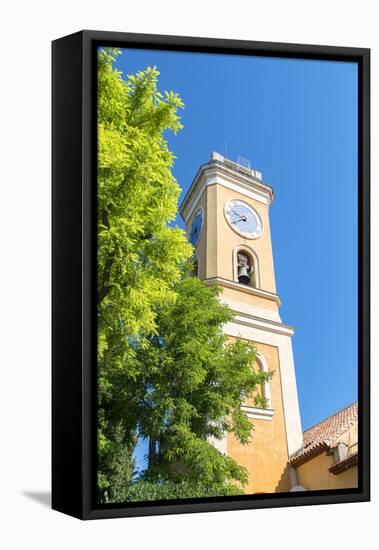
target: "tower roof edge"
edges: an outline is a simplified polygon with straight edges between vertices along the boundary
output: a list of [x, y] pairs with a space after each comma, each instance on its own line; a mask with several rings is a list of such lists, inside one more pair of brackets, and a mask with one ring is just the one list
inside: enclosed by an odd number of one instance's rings
[[[179, 212], [184, 221], [189, 217], [184, 214], [188, 205], [193, 202], [197, 190], [201, 191], [202, 186], [200, 184], [205, 181], [206, 186], [211, 181], [214, 183], [210, 176], [221, 176], [219, 183], [228, 182], [241, 187], [242, 192], [252, 191], [265, 198], [266, 203], [270, 205], [274, 198], [274, 193], [273, 188], [262, 180], [262, 173], [245, 167], [227, 159], [215, 151], [213, 151], [210, 160], [200, 166], [196, 174], [179, 207]], [[206, 180], [209, 175], [208, 183]]]

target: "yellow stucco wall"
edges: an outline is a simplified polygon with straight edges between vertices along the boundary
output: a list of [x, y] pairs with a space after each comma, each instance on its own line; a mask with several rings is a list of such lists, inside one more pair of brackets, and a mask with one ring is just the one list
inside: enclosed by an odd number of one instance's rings
[[[201, 275], [205, 278], [221, 277], [230, 280], [234, 279], [232, 258], [234, 248], [241, 245], [245, 245], [253, 250], [259, 259], [260, 288], [276, 294], [276, 290], [269, 219], [269, 206], [218, 184], [207, 186], [196, 203], [196, 207], [187, 221], [186, 227], [190, 228], [194, 217], [200, 208], [204, 208], [205, 218], [205, 226], [198, 244], [196, 248], [205, 268], [205, 272]], [[224, 209], [226, 202], [232, 199], [238, 199], [246, 202], [254, 208], [261, 218], [263, 225], [263, 231], [260, 237], [256, 239], [248, 239], [235, 232], [230, 226], [225, 218]]]
[[[233, 250], [240, 245], [245, 245], [256, 253], [259, 261], [259, 271], [260, 283], [259, 288], [275, 294], [276, 290], [269, 219], [269, 207], [266, 205], [220, 185], [211, 185], [204, 190], [196, 203], [196, 207], [187, 221], [186, 227], [190, 230], [194, 217], [201, 207], [204, 211], [204, 226], [198, 243], [196, 247], [196, 252], [199, 259], [199, 278], [208, 279], [219, 277], [232, 281], [234, 280], [233, 265]], [[240, 199], [251, 205], [261, 217], [263, 225], [263, 233], [258, 239], [246, 239], [232, 230], [224, 215], [224, 206], [229, 199]], [[223, 297], [238, 301], [242, 301], [246, 304], [277, 311], [278, 307], [277, 302], [273, 299], [256, 296], [229, 288], [223, 288]]]
[[[315, 490], [345, 488], [353, 488], [358, 486], [358, 470], [357, 466], [352, 467], [345, 471], [338, 474], [329, 473], [329, 468], [335, 464], [333, 455], [324, 452], [299, 466], [296, 469], [298, 480], [298, 484], [303, 486], [306, 490]], [[338, 438], [337, 442], [343, 442], [347, 444], [349, 448], [356, 450], [356, 446], [358, 443], [358, 423], [355, 423], [353, 426]]]
[[297, 471], [298, 484], [302, 486], [307, 490], [321, 490], [326, 489], [349, 488], [357, 487], [358, 482], [357, 475], [357, 466], [352, 467], [344, 472], [336, 475], [330, 472], [329, 473], [329, 468], [334, 465], [333, 457], [324, 452], [296, 468]]
[[[276, 302], [272, 299], [262, 297], [251, 294], [238, 289], [234, 289], [226, 287], [222, 287], [222, 297], [226, 299], [230, 299], [236, 301], [242, 302], [245, 304], [275, 311], [279, 310]], [[243, 293], [243, 299], [241, 296]]]
[[[200, 262], [199, 276], [203, 279], [219, 277], [228, 281], [234, 281], [233, 252], [235, 248], [242, 245], [254, 251], [259, 263], [259, 288], [275, 295], [276, 291], [269, 219], [269, 206], [219, 184], [210, 184], [203, 190], [190, 217], [187, 221], [187, 227], [191, 226], [193, 218], [202, 206], [205, 214], [203, 231], [196, 249]], [[275, 374], [270, 382], [271, 402], [274, 412], [271, 420], [254, 418], [249, 420], [255, 427], [251, 441], [246, 445], [241, 445], [232, 434], [227, 435], [227, 454], [247, 469], [249, 476], [249, 483], [244, 489], [246, 493], [251, 493], [288, 491], [290, 487], [287, 440], [283, 407], [280, 367], [278, 349], [272, 345], [255, 342], [254, 343], [267, 362], [269, 370], [274, 370]], [[232, 199], [239, 199], [251, 205], [261, 218], [264, 231], [258, 239], [247, 239], [234, 231], [227, 222], [224, 212], [225, 203]], [[275, 296], [258, 296], [244, 290], [224, 287], [222, 297], [261, 309], [263, 318], [265, 309], [270, 313], [279, 311]], [[197, 189], [201, 188], [199, 183]]]
[[282, 402], [280, 374], [280, 368], [277, 347], [256, 343], [257, 350], [265, 357], [270, 371], [274, 369], [275, 373], [270, 383], [271, 399], [274, 412], [272, 420], [250, 419], [255, 427], [252, 437], [251, 442], [246, 445], [241, 445], [233, 435], [229, 434], [227, 440], [227, 454], [248, 470], [249, 476], [249, 483], [243, 490], [248, 493], [288, 491], [290, 487], [289, 471], [287, 467], [288, 459], [287, 445]]
[[[246, 245], [254, 250], [259, 259], [260, 275], [260, 287], [264, 290], [274, 293], [276, 293], [274, 270], [271, 241], [268, 206], [264, 204], [223, 186], [218, 185], [207, 188], [210, 194], [216, 193], [216, 208], [212, 205], [213, 212], [217, 214], [216, 232], [217, 247], [220, 252], [217, 257], [217, 273], [208, 276], [218, 276], [226, 279], [233, 280], [233, 271], [232, 252], [234, 248], [240, 245]], [[260, 237], [256, 239], [247, 239], [234, 231], [230, 226], [225, 218], [224, 209], [226, 202], [232, 199], [239, 199], [251, 205], [261, 218], [263, 225], [263, 231]]]

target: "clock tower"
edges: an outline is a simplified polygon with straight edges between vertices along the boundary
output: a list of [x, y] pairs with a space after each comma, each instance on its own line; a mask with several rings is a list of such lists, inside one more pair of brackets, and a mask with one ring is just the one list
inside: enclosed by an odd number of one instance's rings
[[267, 401], [267, 408], [256, 408], [252, 399], [248, 400], [242, 408], [255, 427], [251, 441], [246, 445], [241, 445], [232, 434], [227, 434], [223, 440], [211, 441], [220, 451], [230, 456], [247, 469], [250, 477], [245, 492], [254, 493], [289, 491], [296, 484], [288, 460], [302, 447], [303, 439], [300, 418], [291, 338], [294, 333], [293, 328], [283, 323], [279, 315], [280, 299], [276, 290], [269, 217], [269, 209], [274, 197], [273, 189], [263, 181], [261, 173], [226, 159], [217, 152], [213, 152], [210, 161], [200, 167], [180, 207], [180, 214], [184, 220], [189, 238], [195, 248], [195, 264], [196, 274], [209, 285], [217, 284], [223, 290], [219, 298], [234, 311], [234, 320], [224, 326], [224, 332], [232, 340], [239, 338], [253, 342], [258, 351], [257, 362], [259, 368], [274, 372], [272, 379], [260, 390]]

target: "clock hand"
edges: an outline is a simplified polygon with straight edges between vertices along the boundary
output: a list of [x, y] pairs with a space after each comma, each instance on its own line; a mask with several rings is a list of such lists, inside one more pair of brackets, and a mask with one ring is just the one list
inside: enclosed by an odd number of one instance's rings
[[243, 221], [247, 221], [247, 217], [246, 215], [242, 215], [240, 214], [236, 211], [232, 210], [231, 212], [232, 214], [240, 217]]
[[231, 222], [234, 223], [239, 223], [237, 222], [242, 221], [246, 222], [247, 220], [247, 216], [243, 215], [242, 217], [240, 214], [233, 212], [231, 213], [234, 215], [235, 215], [239, 216], [240, 220]]

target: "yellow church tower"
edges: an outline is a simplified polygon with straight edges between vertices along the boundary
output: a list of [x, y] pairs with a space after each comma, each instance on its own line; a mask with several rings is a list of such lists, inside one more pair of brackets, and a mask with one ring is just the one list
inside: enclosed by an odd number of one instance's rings
[[200, 167], [180, 207], [180, 213], [185, 223], [189, 239], [195, 247], [195, 268], [198, 276], [210, 285], [217, 284], [223, 289], [220, 299], [232, 309], [235, 315], [233, 321], [224, 325], [224, 332], [231, 339], [240, 338], [253, 342], [258, 350], [257, 363], [262, 370], [275, 371], [272, 379], [261, 389], [269, 405], [264, 409], [255, 407], [253, 401], [248, 401], [242, 408], [255, 427], [251, 442], [242, 446], [230, 433], [221, 441], [212, 442], [222, 452], [233, 458], [249, 472], [249, 482], [244, 491], [251, 493], [289, 491], [296, 483], [288, 463], [289, 459], [302, 447], [303, 439], [300, 418], [291, 338], [294, 333], [293, 328], [283, 323], [279, 315], [280, 300], [276, 290], [269, 217], [269, 209], [274, 197], [272, 188], [262, 181], [262, 173], [227, 159], [213, 151], [210, 161]]

